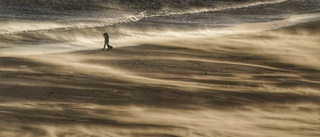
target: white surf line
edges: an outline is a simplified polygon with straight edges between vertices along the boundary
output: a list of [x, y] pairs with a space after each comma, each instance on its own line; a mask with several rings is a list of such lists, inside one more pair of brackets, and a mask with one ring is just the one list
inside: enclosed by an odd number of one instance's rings
[[[292, 15], [290, 16], [286, 19], [269, 22], [248, 23], [237, 24], [232, 26], [232, 27], [223, 28], [219, 28], [210, 30], [206, 30], [209, 32], [203, 33], [199, 33], [195, 31], [190, 32], [184, 32], [184, 34], [189, 36], [190, 37], [203, 37], [204, 34], [208, 36], [208, 37], [217, 36], [224, 36], [242, 34], [246, 34], [260, 32], [271, 30], [273, 30], [285, 27], [291, 26], [302, 23], [314, 21], [319, 21], [320, 19], [320, 13], [313, 13], [311, 14], [306, 14]], [[195, 35], [197, 34], [202, 34], [199, 36]], [[186, 35], [185, 38], [187, 37]]]
[[144, 19], [156, 17], [162, 17], [180, 15], [193, 14], [200, 13], [213, 12], [226, 10], [235, 9], [245, 8], [257, 6], [262, 5], [278, 4], [284, 2], [288, 0], [274, 0], [276, 1], [260, 2], [249, 3], [243, 4], [239, 4], [231, 6], [220, 8], [215, 8], [211, 9], [205, 8], [198, 10], [190, 10], [182, 12], [170, 13], [166, 13], [165, 11], [161, 12], [156, 13], [158, 14], [150, 15], [145, 15], [144, 12], [143, 12], [138, 15], [129, 17], [129, 18], [118, 20], [120, 21], [111, 22], [103, 24], [99, 23], [100, 24], [90, 25], [82, 25], [69, 27], [51, 28], [47, 29], [29, 30], [22, 31], [18, 32], [4, 33], [0, 33], [0, 35], [11, 35], [23, 33], [27, 33], [53, 31], [60, 31], [78, 29], [93, 28], [110, 26], [118, 24], [128, 23], [133, 22], [137, 22]]
[[238, 25], [233, 28], [236, 30], [240, 30], [246, 33], [258, 32], [277, 29], [284, 27], [295, 25], [301, 23], [309, 22], [312, 21], [316, 21], [320, 20], [320, 13], [311, 13], [313, 14], [308, 14], [292, 15], [288, 18], [287, 19], [270, 22], [252, 23], [247, 23]]
[[263, 2], [258, 2], [242, 4], [239, 4], [226, 7], [218, 8], [209, 9], [205, 8], [198, 10], [194, 11], [194, 10], [184, 12], [174, 13], [167, 14], [166, 16], [179, 15], [189, 14], [202, 13], [210, 12], [221, 11], [225, 10], [236, 9], [252, 7], [262, 5], [278, 4], [286, 1], [288, 0], [273, 0], [275, 1]]

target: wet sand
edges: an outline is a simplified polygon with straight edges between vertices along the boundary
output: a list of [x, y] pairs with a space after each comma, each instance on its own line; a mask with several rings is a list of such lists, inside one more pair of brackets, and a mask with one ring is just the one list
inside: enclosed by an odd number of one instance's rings
[[200, 137], [215, 136], [235, 136], [254, 137], [258, 136], [279, 137], [320, 136], [320, 74], [319, 21], [315, 21], [266, 32], [218, 37], [206, 37], [194, 39], [179, 39], [168, 41], [155, 41], [142, 44], [138, 46], [115, 48], [111, 51], [91, 50], [68, 53], [24, 56], [0, 56], [0, 136], [19, 136], [32, 137], [41, 136], [60, 137], [77, 136], [81, 137], [88, 136], [146, 136], [165, 137], [188, 136]]

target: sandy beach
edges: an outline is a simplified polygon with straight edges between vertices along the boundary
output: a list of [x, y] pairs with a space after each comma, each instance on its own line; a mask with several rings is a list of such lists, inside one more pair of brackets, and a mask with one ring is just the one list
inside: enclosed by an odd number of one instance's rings
[[190, 38], [161, 41], [150, 41], [137, 46], [121, 47], [116, 47], [111, 51], [104, 51], [100, 49], [79, 51], [66, 53], [20, 56], [0, 56], [0, 137], [71, 137], [124, 137], [128, 136], [137, 137], [211, 137], [215, 136], [224, 137], [236, 136], [251, 137], [303, 137], [320, 136], [320, 46], [320, 21], [314, 21], [269, 31], [254, 33], [214, 37]]

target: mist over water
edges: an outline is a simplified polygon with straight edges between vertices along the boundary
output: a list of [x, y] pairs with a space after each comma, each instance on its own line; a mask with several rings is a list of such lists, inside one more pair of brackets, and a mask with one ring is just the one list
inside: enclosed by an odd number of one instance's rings
[[[320, 86], [320, 57], [319, 38], [320, 4], [319, 0], [0, 0], [0, 136], [11, 137], [32, 137], [43, 136], [56, 137], [83, 136], [137, 137], [149, 136], [162, 137], [209, 137], [213, 136], [224, 137], [237, 136], [248, 137], [264, 136], [271, 137], [299, 137], [320, 136]], [[105, 31], [110, 35], [110, 44], [115, 48], [111, 51], [102, 51], [104, 40], [102, 35]]]

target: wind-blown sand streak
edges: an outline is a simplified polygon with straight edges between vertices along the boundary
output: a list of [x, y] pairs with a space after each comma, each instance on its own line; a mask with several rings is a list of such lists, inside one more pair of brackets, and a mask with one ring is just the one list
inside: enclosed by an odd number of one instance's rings
[[115, 48], [111, 53], [99, 50], [88, 50], [69, 53], [49, 54], [26, 56], [0, 56], [0, 136], [17, 136], [22, 137], [49, 136], [53, 137], [64, 136], [158, 136], [162, 137], [171, 136], [243, 136], [247, 137], [266, 136], [270, 137], [287, 136], [293, 137], [310, 136], [319, 136], [320, 120], [320, 74], [319, 37], [319, 21], [315, 21], [272, 31], [268, 31], [252, 34], [246, 34], [217, 37], [206, 37], [194, 39], [179, 39], [154, 43], [150, 42], [137, 46]]

